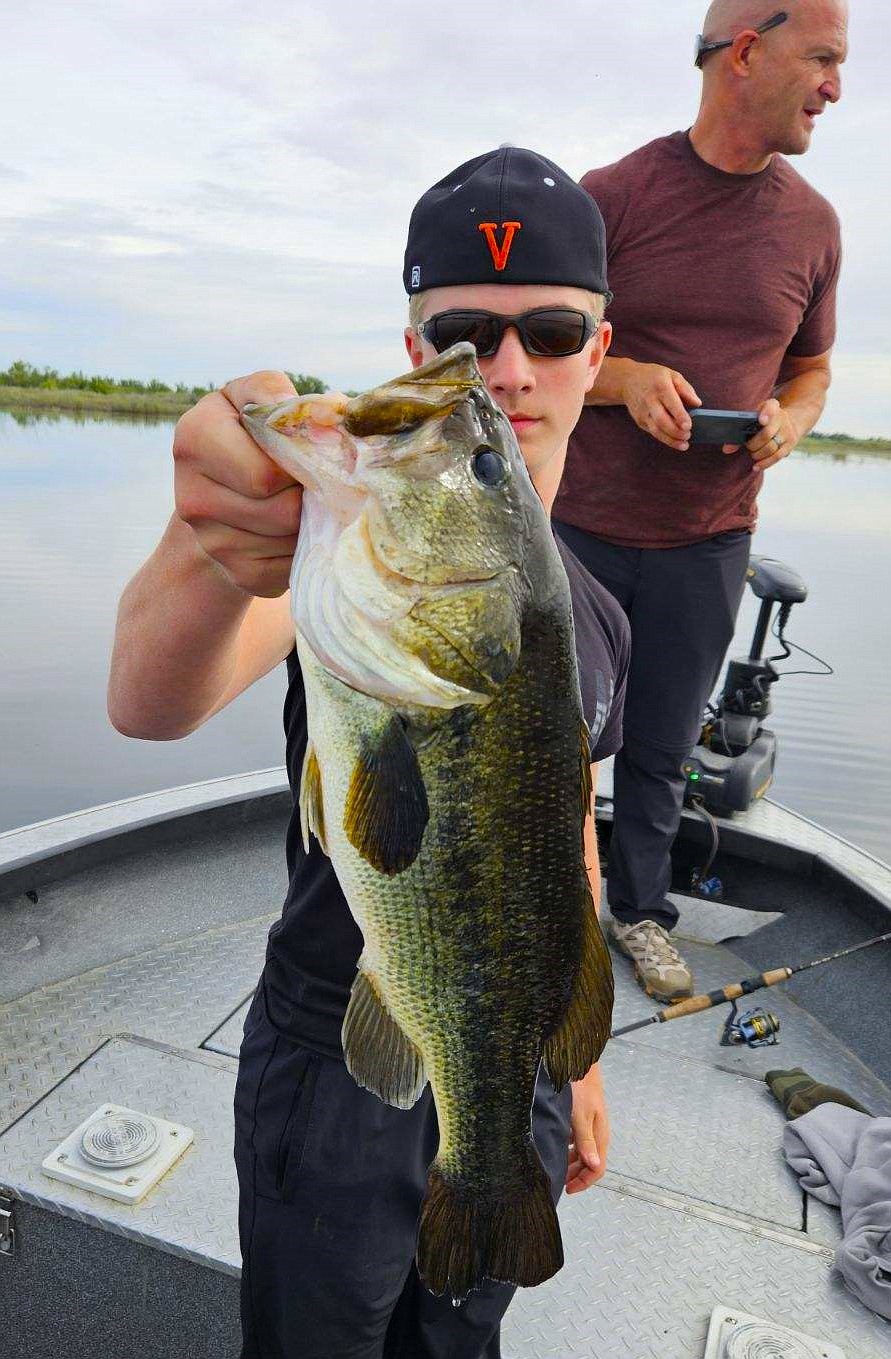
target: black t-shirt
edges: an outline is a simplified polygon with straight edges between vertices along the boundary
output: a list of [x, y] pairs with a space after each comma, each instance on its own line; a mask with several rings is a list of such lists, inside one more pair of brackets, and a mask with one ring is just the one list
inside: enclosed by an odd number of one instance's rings
[[[284, 709], [287, 770], [295, 805], [285, 838], [289, 886], [281, 918], [270, 930], [263, 978], [269, 1020], [289, 1038], [325, 1055], [342, 1058], [341, 1027], [362, 946], [362, 935], [350, 912], [332, 866], [313, 836], [308, 854], [302, 845], [298, 799], [307, 735], [305, 692], [295, 647], [287, 659], [289, 682]], [[596, 762], [616, 752], [622, 744], [622, 716], [630, 650], [630, 629], [623, 610], [601, 584], [595, 580], [560, 539], [556, 540], [570, 584], [583, 711], [590, 735], [591, 761]]]

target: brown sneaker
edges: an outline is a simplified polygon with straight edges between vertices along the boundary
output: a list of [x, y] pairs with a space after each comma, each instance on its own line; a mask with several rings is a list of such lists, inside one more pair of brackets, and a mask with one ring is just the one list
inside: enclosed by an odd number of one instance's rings
[[693, 995], [693, 978], [690, 970], [674, 946], [666, 930], [650, 919], [629, 926], [611, 917], [607, 929], [619, 950], [633, 961], [636, 978], [648, 995], [665, 1002]]

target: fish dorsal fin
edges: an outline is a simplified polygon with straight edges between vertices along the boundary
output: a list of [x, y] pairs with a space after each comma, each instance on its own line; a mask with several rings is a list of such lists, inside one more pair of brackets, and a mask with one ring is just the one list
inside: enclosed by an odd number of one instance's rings
[[610, 1034], [613, 999], [613, 978], [609, 952], [603, 936], [589, 888], [584, 894], [582, 909], [583, 918], [580, 962], [568, 1007], [557, 1029], [544, 1042], [543, 1059], [554, 1086], [559, 1090], [569, 1081], [580, 1080], [599, 1058]]
[[349, 434], [359, 437], [391, 434], [410, 429], [456, 405], [473, 387], [484, 391], [483, 380], [477, 366], [475, 350], [471, 344], [462, 343], [452, 347], [423, 366], [371, 390], [351, 400], [345, 410], [344, 423]]
[[400, 1027], [387, 1008], [372, 977], [364, 971], [360, 963], [343, 1023], [342, 1038], [346, 1066], [357, 1083], [394, 1107], [408, 1109], [417, 1103], [427, 1080], [421, 1053]]
[[381, 873], [392, 876], [405, 871], [417, 857], [429, 816], [429, 804], [416, 753], [398, 716], [394, 714], [383, 730], [366, 739], [354, 768], [344, 808], [344, 829], [350, 842], [363, 858]]
[[323, 851], [328, 854], [325, 832], [322, 796], [321, 772], [314, 746], [311, 741], [307, 746], [303, 765], [299, 798], [300, 821], [304, 849], [309, 853], [311, 832], [316, 837]]

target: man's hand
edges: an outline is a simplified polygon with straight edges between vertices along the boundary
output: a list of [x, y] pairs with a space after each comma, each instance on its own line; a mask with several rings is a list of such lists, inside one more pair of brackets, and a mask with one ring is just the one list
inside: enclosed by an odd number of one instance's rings
[[657, 364], [622, 361], [628, 365], [621, 387], [622, 399], [634, 421], [644, 431], [665, 444], [680, 451], [688, 450], [691, 425], [688, 407], [702, 404], [695, 390], [679, 372]]
[[[800, 435], [788, 411], [782, 407], [776, 398], [770, 398], [764, 404], [757, 415], [762, 429], [745, 444], [753, 461], [753, 471], [764, 471], [788, 455], [795, 447]], [[722, 451], [727, 454], [737, 452], [741, 445], [724, 445]]]
[[175, 464], [175, 501], [178, 517], [191, 527], [203, 551], [220, 566], [232, 583], [251, 596], [277, 597], [287, 589], [300, 518], [302, 489], [259, 448], [239, 422], [238, 414], [247, 403], [272, 404], [296, 394], [293, 385], [284, 373], [266, 371], [230, 382], [219, 392], [210, 393], [183, 415], [176, 427], [173, 449]]
[[595, 1064], [581, 1081], [572, 1083], [571, 1140], [565, 1190], [570, 1194], [585, 1190], [598, 1181], [605, 1173], [610, 1131], [599, 1065]]

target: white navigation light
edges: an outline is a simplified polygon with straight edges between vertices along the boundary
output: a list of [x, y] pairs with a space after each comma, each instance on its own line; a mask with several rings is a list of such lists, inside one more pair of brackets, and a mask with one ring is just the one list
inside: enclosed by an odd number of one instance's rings
[[193, 1129], [141, 1112], [108, 1103], [96, 1110], [42, 1161], [42, 1171], [50, 1177], [128, 1204], [137, 1204], [173, 1165], [194, 1140]]
[[718, 1306], [712, 1311], [704, 1359], [846, 1359], [845, 1353], [836, 1345], [777, 1324], [739, 1311], [732, 1307]]
[[161, 1141], [161, 1136], [156, 1121], [148, 1116], [117, 1113], [103, 1113], [100, 1117], [89, 1123], [82, 1133], [80, 1150], [83, 1157], [92, 1165], [104, 1168], [122, 1168], [137, 1164], [145, 1160], [155, 1152]]

